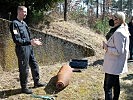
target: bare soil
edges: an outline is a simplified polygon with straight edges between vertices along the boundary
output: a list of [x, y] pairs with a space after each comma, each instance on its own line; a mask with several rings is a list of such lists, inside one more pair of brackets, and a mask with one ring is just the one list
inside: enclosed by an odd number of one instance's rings
[[[104, 73], [102, 70], [102, 65], [103, 61], [104, 51], [102, 48], [102, 41], [106, 39], [105, 38], [104, 36], [96, 33], [89, 29], [87, 29], [76, 24], [71, 22], [54, 22], [50, 24], [50, 28], [48, 29], [44, 29], [41, 31], [46, 32], [48, 33], [46, 34], [51, 34], [71, 41], [76, 43], [83, 44], [84, 46], [88, 45], [93, 47], [97, 55], [86, 58], [87, 59], [88, 59], [90, 65], [86, 68], [88, 69], [81, 70], [81, 72], [73, 72], [68, 86], [62, 90], [58, 91], [56, 90], [55, 85], [55, 77], [63, 64], [68, 64], [68, 62], [62, 63], [58, 63], [53, 65], [45, 66], [40, 66], [40, 80], [42, 83], [44, 82], [48, 83], [46, 87], [34, 88], [33, 87], [33, 82], [32, 77], [30, 72], [29, 75], [29, 81], [28, 86], [33, 89], [33, 94], [38, 95], [47, 96], [51, 96], [55, 98], [55, 100], [104, 100], [103, 82], [104, 80]], [[0, 82], [0, 99], [3, 100], [42, 100], [41, 98], [36, 98], [26, 94], [21, 93], [20, 89], [19, 80], [19, 74], [18, 69], [16, 69], [12, 71], [1, 71], [0, 74], [1, 77]], [[128, 62], [129, 72], [120, 76], [121, 86], [120, 100], [133, 100], [133, 62]], [[43, 100], [48, 100], [49, 99], [45, 99]]]

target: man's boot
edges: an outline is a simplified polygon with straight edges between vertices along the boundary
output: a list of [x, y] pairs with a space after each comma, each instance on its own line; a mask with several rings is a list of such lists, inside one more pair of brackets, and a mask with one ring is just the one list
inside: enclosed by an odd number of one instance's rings
[[23, 88], [21, 89], [22, 93], [31, 94], [33, 93], [31, 89], [27, 88]]
[[34, 88], [46, 86], [48, 84], [45, 83], [43, 84], [39, 82], [35, 82], [34, 84]]

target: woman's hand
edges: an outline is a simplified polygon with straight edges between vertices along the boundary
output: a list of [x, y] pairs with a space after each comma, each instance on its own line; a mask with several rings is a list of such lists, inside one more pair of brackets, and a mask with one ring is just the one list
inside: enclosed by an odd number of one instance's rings
[[108, 50], [108, 46], [103, 40], [103, 49], [105, 49], [107, 51]]

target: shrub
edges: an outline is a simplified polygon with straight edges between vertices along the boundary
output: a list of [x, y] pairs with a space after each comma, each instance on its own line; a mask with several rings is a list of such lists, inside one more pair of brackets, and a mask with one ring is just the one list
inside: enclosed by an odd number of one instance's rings
[[99, 31], [97, 32], [104, 34], [102, 35], [106, 35], [106, 33], [107, 33], [109, 29], [108, 20], [106, 17], [104, 20], [98, 19], [95, 24], [94, 29], [94, 30]]

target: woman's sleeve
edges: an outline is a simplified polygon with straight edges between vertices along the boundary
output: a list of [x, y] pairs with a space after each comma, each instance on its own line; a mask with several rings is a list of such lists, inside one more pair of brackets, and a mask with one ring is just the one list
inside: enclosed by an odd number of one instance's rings
[[116, 34], [115, 32], [113, 39], [114, 47], [108, 47], [108, 51], [107, 52], [114, 55], [119, 55], [123, 54], [125, 49], [124, 50], [125, 46], [125, 39], [121, 32], [117, 32]]

